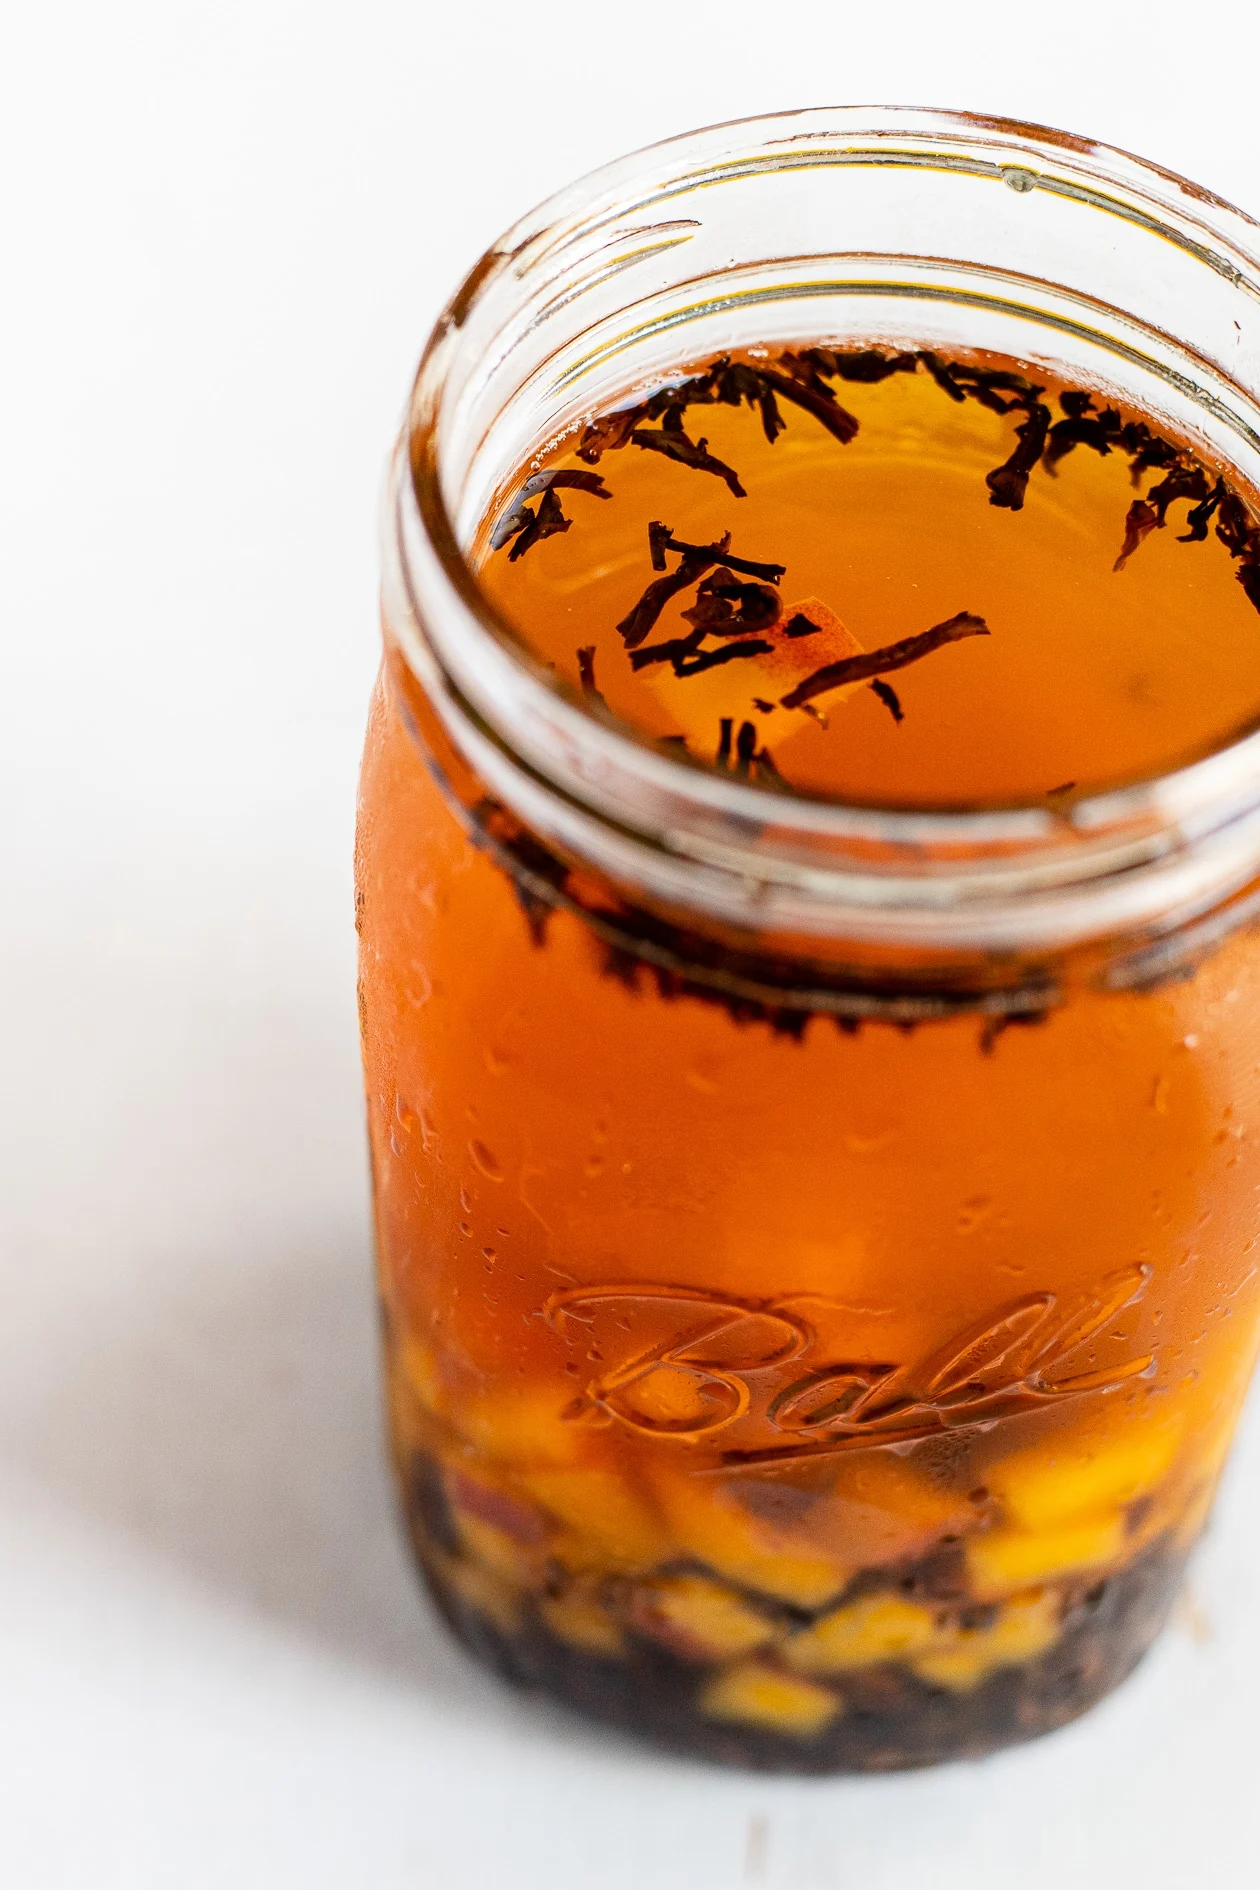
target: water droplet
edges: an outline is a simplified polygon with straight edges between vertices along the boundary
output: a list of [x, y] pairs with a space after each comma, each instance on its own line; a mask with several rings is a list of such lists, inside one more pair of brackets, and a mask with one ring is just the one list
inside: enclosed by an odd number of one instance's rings
[[407, 974], [403, 982], [403, 992], [409, 1003], [418, 1010], [428, 1003], [433, 994], [434, 986], [427, 969], [418, 960], [409, 961]]
[[583, 1173], [587, 1178], [596, 1178], [603, 1172], [604, 1164], [602, 1157], [593, 1156], [584, 1164]]
[[991, 1214], [994, 1204], [992, 1197], [981, 1195], [970, 1198], [963, 1203], [958, 1215], [956, 1225], [957, 1232], [965, 1235], [974, 1232]]
[[476, 1167], [489, 1179], [496, 1182], [502, 1182], [504, 1178], [503, 1171], [494, 1153], [481, 1141], [474, 1138], [468, 1142], [468, 1151]]
[[846, 1135], [844, 1139], [846, 1148], [855, 1155], [873, 1154], [892, 1142], [895, 1135], [895, 1129], [876, 1129], [866, 1133], [858, 1132]]
[[1170, 1077], [1165, 1073], [1157, 1077], [1153, 1086], [1151, 1101], [1151, 1105], [1156, 1112], [1166, 1116], [1169, 1112], [1169, 1100], [1171, 1085]]

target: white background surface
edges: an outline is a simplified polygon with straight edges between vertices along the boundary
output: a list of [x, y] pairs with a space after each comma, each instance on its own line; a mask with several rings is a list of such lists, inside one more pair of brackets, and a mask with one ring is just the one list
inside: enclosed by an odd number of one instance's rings
[[417, 1596], [393, 1519], [379, 1443], [352, 978], [349, 872], [355, 765], [374, 658], [374, 517], [379, 470], [426, 329], [467, 265], [515, 214], [580, 170], [672, 130], [753, 110], [867, 99], [953, 105], [1039, 118], [1146, 152], [1260, 213], [1256, 13], [1244, 5], [774, 4], [358, 4], [99, 0], [11, 14], [0, 67], [2, 399], [0, 403], [0, 805], [4, 844], [0, 1310], [0, 1882], [14, 1890], [698, 1890], [1088, 1889], [1255, 1883], [1260, 1426], [1253, 1422], [1180, 1621], [1135, 1681], [1079, 1728], [982, 1766], [871, 1782], [769, 1782], [653, 1758], [504, 1692], [446, 1644]]

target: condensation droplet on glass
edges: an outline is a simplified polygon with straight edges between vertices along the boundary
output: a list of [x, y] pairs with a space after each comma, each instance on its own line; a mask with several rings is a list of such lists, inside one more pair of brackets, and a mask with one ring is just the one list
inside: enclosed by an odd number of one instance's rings
[[1171, 1087], [1171, 1081], [1167, 1074], [1163, 1073], [1156, 1078], [1153, 1086], [1151, 1098], [1151, 1105], [1156, 1112], [1166, 1116], [1169, 1111], [1169, 1099]]
[[480, 1140], [473, 1138], [468, 1142], [468, 1151], [474, 1164], [486, 1178], [496, 1182], [502, 1182], [504, 1178], [503, 1171], [495, 1154]]
[[584, 1164], [583, 1173], [587, 1178], [595, 1178], [603, 1172], [604, 1162], [600, 1156], [593, 1156]]
[[423, 964], [414, 959], [409, 961], [406, 977], [403, 984], [404, 994], [414, 1009], [423, 1008], [433, 995], [434, 987], [432, 979]]
[[849, 1134], [843, 1138], [848, 1151], [856, 1155], [865, 1155], [875, 1153], [893, 1141], [896, 1130], [890, 1128]]
[[969, 1234], [982, 1224], [991, 1213], [994, 1204], [991, 1196], [979, 1195], [970, 1198], [964, 1202], [957, 1216], [956, 1227], [959, 1234]]
[[409, 891], [415, 902], [436, 916], [438, 909], [438, 890], [436, 881], [427, 874], [416, 873], [411, 876], [409, 883]]

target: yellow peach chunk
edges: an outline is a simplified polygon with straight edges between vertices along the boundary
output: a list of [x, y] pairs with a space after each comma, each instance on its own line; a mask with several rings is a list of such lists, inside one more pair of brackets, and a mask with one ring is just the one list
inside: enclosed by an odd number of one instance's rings
[[943, 1535], [960, 1535], [975, 1526], [977, 1512], [965, 1498], [933, 1486], [903, 1459], [885, 1451], [853, 1452], [840, 1461], [831, 1491], [810, 1513], [810, 1523], [817, 1534], [856, 1567], [879, 1566], [925, 1554]]
[[974, 1537], [967, 1544], [966, 1557], [970, 1588], [980, 1599], [995, 1598], [1058, 1577], [1082, 1573], [1115, 1561], [1126, 1547], [1123, 1516], [1113, 1513], [1042, 1531], [1000, 1529]]
[[960, 1693], [971, 1690], [994, 1671], [1032, 1659], [1052, 1645], [1062, 1629], [1056, 1597], [1038, 1590], [1011, 1598], [988, 1627], [977, 1629], [956, 1628], [939, 1634], [936, 1644], [911, 1661], [914, 1672], [929, 1682]]
[[1150, 1493], [1168, 1472], [1180, 1444], [1180, 1426], [1169, 1422], [1143, 1424], [1136, 1419], [1128, 1432], [1111, 1440], [1058, 1439], [1000, 1462], [987, 1471], [986, 1482], [1012, 1520], [1028, 1530], [1053, 1529], [1074, 1519], [1127, 1505]]
[[1000, 1610], [995, 1620], [984, 1632], [989, 1648], [1005, 1662], [1018, 1661], [1035, 1656], [1057, 1639], [1061, 1624], [1059, 1600], [1052, 1592], [1033, 1590], [1026, 1594], [1014, 1596]]
[[448, 1501], [457, 1519], [469, 1516], [491, 1525], [522, 1545], [538, 1545], [549, 1534], [549, 1525], [536, 1506], [524, 1500], [518, 1491], [506, 1484], [472, 1476], [461, 1468], [447, 1469], [444, 1485]]
[[931, 1610], [891, 1594], [876, 1594], [838, 1608], [788, 1640], [782, 1651], [783, 1659], [797, 1671], [820, 1674], [837, 1673], [902, 1658], [931, 1644], [936, 1634], [936, 1616]]
[[[809, 596], [793, 602], [784, 602], [777, 622], [763, 637], [772, 646], [751, 662], [722, 666], [691, 676], [681, 688], [669, 664], [655, 665], [641, 672], [641, 681], [668, 710], [671, 724], [692, 741], [694, 749], [712, 751], [713, 734], [721, 716], [741, 717], [748, 712], [750, 692], [777, 699], [824, 666], [858, 653], [861, 646], [837, 614], [820, 598]], [[863, 685], [857, 682], [829, 692], [819, 707], [828, 714]], [[814, 626], [813, 633], [786, 635], [787, 626], [797, 617], [804, 617]], [[736, 671], [747, 672], [739, 679]]]
[[622, 1476], [609, 1469], [539, 1469], [518, 1477], [520, 1484], [548, 1511], [598, 1554], [621, 1566], [631, 1568], [651, 1566], [666, 1554], [668, 1545], [654, 1516]]
[[594, 1595], [579, 1588], [558, 1596], [541, 1598], [539, 1608], [544, 1621], [554, 1634], [584, 1652], [607, 1658], [621, 1657], [624, 1653], [624, 1638], [620, 1627]]
[[712, 1405], [704, 1393], [703, 1381], [693, 1370], [669, 1365], [658, 1365], [620, 1392], [620, 1405], [648, 1427], [664, 1432], [685, 1432], [688, 1428], [701, 1426], [712, 1418]]
[[[784, 627], [799, 617], [805, 617], [815, 628], [815, 634], [808, 637], [771, 636], [775, 647], [758, 665], [759, 680], [771, 680], [774, 694], [785, 693], [824, 666], [861, 653], [862, 646], [847, 626], [825, 601], [812, 595], [784, 606], [780, 622]], [[839, 687], [828, 693], [824, 706], [828, 712], [863, 685], [860, 681]]]
[[515, 1586], [528, 1586], [537, 1579], [541, 1571], [541, 1560], [539, 1554], [507, 1532], [467, 1512], [455, 1511], [461, 1547], [467, 1559], [493, 1571]]
[[851, 1573], [834, 1556], [814, 1548], [807, 1531], [793, 1532], [774, 1526], [744, 1506], [720, 1484], [682, 1472], [663, 1472], [655, 1484], [675, 1552], [691, 1555], [731, 1581], [799, 1606], [814, 1609], [839, 1594]]
[[393, 1448], [405, 1458], [410, 1452], [433, 1451], [444, 1433], [439, 1413], [441, 1400], [433, 1355], [429, 1348], [404, 1337], [391, 1345], [386, 1357], [386, 1388]]
[[756, 1609], [721, 1584], [700, 1574], [679, 1574], [640, 1584], [634, 1594], [630, 1616], [635, 1627], [672, 1645], [679, 1652], [695, 1658], [713, 1660], [749, 1653], [775, 1639], [777, 1627]]
[[699, 1696], [700, 1711], [709, 1718], [757, 1727], [804, 1740], [816, 1736], [843, 1711], [843, 1703], [837, 1694], [808, 1680], [784, 1673], [755, 1659], [719, 1670], [704, 1686]]
[[527, 1386], [463, 1400], [451, 1415], [458, 1430], [483, 1456], [508, 1466], [569, 1465], [581, 1460], [589, 1434], [581, 1423], [563, 1415], [568, 1405], [564, 1391], [542, 1386]]
[[491, 1570], [478, 1564], [451, 1557], [444, 1557], [436, 1565], [437, 1571], [460, 1600], [477, 1612], [485, 1616], [506, 1635], [519, 1632], [523, 1622], [521, 1595], [513, 1585]]
[[396, 1368], [407, 1390], [426, 1411], [436, 1412], [441, 1408], [442, 1396], [436, 1357], [431, 1345], [415, 1336], [404, 1332], [397, 1339], [394, 1350]]

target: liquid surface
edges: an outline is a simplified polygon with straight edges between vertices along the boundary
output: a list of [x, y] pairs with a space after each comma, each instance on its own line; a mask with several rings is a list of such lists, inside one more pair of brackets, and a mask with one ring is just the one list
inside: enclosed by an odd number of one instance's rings
[[[1052, 465], [1044, 455], [1031, 471], [1019, 510], [995, 502], [985, 479], [1016, 450], [1030, 403], [999, 413], [973, 394], [953, 399], [923, 363], [872, 384], [832, 379], [833, 397], [859, 424], [847, 445], [811, 412], [780, 399], [784, 427], [772, 444], [755, 405], [691, 404], [682, 415], [686, 439], [723, 463], [747, 496], [737, 496], [729, 478], [628, 440], [596, 455], [573, 434], [557, 454], [522, 471], [473, 546], [483, 585], [527, 645], [573, 687], [594, 687], [611, 715], [705, 763], [741, 769], [738, 741], [746, 723], [744, 773], [822, 795], [896, 805], [1029, 802], [1160, 773], [1222, 744], [1260, 710], [1260, 618], [1243, 585], [1238, 547], [1222, 541], [1219, 510], [1185, 543], [1194, 496], [1158, 504], [1160, 484], [1197, 466], [1185, 446], [1166, 449], [1163, 464], [1132, 471], [1133, 452], [1080, 444]], [[728, 556], [780, 565], [777, 622], [745, 637], [770, 647], [679, 675], [668, 659], [635, 668], [621, 625], [653, 580], [648, 525], [663, 520], [678, 541], [706, 547], [730, 534]], [[782, 697], [828, 662], [911, 638], [965, 611], [983, 619], [989, 633], [970, 635], [885, 675], [784, 708]], [[520, 532], [493, 550], [528, 474], [595, 472], [611, 498], [581, 489], [556, 489], [568, 527], [522, 547]], [[1080, 399], [1041, 370], [987, 360], [985, 370], [1033, 379], [1034, 396], [1057, 426]], [[689, 635], [696, 581], [667, 601], [638, 651]], [[1165, 516], [1116, 570], [1133, 503], [1154, 498]], [[782, 358], [751, 353], [743, 365], [782, 374]], [[786, 632], [803, 603], [814, 633], [792, 639]], [[699, 650], [712, 653], [736, 639], [710, 634]], [[642, 420], [638, 433], [661, 431], [660, 416]], [[682, 556], [669, 551], [660, 563], [672, 573]], [[1085, 417], [1106, 410], [1099, 395]]]

